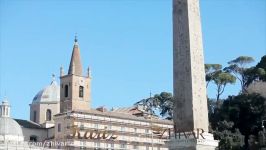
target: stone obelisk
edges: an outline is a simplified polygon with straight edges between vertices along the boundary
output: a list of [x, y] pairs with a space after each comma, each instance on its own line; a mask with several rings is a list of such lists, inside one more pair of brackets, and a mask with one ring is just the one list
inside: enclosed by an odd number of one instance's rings
[[208, 133], [208, 114], [206, 90], [205, 75], [204, 64], [203, 47], [200, 15], [199, 0], [173, 0], [173, 67], [174, 107], [174, 112], [173, 117], [176, 131], [175, 138], [170, 141], [170, 149], [177, 150], [214, 150], [217, 145], [217, 141], [214, 140], [212, 135]]

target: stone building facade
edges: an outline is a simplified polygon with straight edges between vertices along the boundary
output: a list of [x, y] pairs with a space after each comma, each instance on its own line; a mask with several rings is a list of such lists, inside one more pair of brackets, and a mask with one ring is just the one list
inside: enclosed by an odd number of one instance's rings
[[[91, 109], [87, 111], [74, 111], [63, 113], [57, 114], [55, 117], [55, 140], [67, 143], [68, 144], [62, 148], [66, 149], [78, 149], [82, 148], [87, 149], [119, 149], [146, 150], [168, 150], [165, 143], [169, 138], [169, 131], [173, 126], [171, 121], [162, 120], [149, 118], [139, 117], [129, 114], [121, 113], [113, 111], [105, 111], [105, 112], [98, 110]], [[61, 148], [63, 147], [56, 147]]]
[[62, 66], [60, 69], [60, 84], [57, 83], [54, 75], [51, 83], [37, 93], [34, 97], [30, 106], [30, 121], [18, 119], [16, 119], [17, 123], [21, 126], [22, 131], [25, 141], [30, 142], [41, 142], [46, 148], [63, 149], [101, 149], [146, 150], [167, 150], [166, 142], [169, 140], [173, 127], [173, 122], [168, 120], [163, 120], [145, 111], [139, 106], [134, 106], [125, 108], [121, 108], [109, 110], [103, 107], [97, 108], [91, 108], [91, 78], [90, 71], [88, 68], [86, 75], [83, 75], [79, 48], [77, 39], [75, 38], [71, 59], [68, 71], [65, 75]]
[[169, 136], [170, 131], [173, 127], [172, 121], [162, 120], [158, 118], [150, 115], [135, 107], [127, 109], [120, 109], [109, 111], [107, 109], [103, 108], [94, 109], [90, 107], [91, 99], [90, 84], [91, 80], [89, 68], [87, 71], [87, 75], [83, 76], [79, 49], [77, 39], [75, 39], [71, 60], [69, 67], [68, 73], [66, 76], [61, 71], [60, 84], [60, 113], [54, 116], [55, 128], [55, 135], [54, 140], [66, 143], [62, 146], [58, 146], [54, 148], [74, 149], [78, 149], [82, 148], [87, 149], [137, 149], [141, 150], [158, 149], [164, 150], [168, 149], [165, 143]]
[[36, 123], [48, 128], [54, 126], [53, 116], [58, 113], [59, 113], [60, 109], [60, 88], [55, 79], [55, 77], [53, 74], [53, 78], [51, 84], [47, 86], [38, 92], [34, 97], [31, 104], [30, 105], [30, 120]]

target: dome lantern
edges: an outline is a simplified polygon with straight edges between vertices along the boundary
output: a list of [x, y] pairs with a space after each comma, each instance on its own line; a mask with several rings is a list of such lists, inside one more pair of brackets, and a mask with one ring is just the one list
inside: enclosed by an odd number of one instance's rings
[[24, 141], [24, 138], [22, 130], [20, 126], [15, 120], [10, 117], [10, 106], [7, 99], [5, 98], [0, 106], [0, 142], [7, 141], [19, 142]]
[[5, 98], [2, 103], [2, 105], [0, 105], [0, 111], [1, 109], [0, 113], [0, 117], [10, 117], [10, 106], [8, 102], [7, 98]]

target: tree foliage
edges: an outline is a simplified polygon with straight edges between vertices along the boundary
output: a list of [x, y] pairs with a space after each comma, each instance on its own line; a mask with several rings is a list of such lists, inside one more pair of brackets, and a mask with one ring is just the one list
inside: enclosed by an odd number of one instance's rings
[[230, 73], [233, 73], [235, 76], [239, 81], [241, 85], [241, 91], [244, 92], [246, 91], [246, 85], [245, 87], [246, 83], [245, 72], [247, 70], [247, 66], [251, 63], [255, 61], [254, 60], [252, 57], [246, 56], [241, 56], [237, 58], [228, 62], [229, 66], [223, 69], [226, 71]]
[[215, 76], [216, 73], [222, 69], [222, 65], [218, 64], [205, 64], [206, 81], [207, 82], [206, 87], [208, 87], [209, 83], [214, 80]]
[[225, 87], [229, 84], [234, 84], [236, 82], [236, 78], [228, 72], [223, 71], [222, 69], [222, 65], [218, 64], [205, 64], [206, 82], [206, 87], [208, 87], [209, 83], [213, 82], [216, 85], [217, 89], [216, 88], [217, 92], [216, 96], [217, 104], [219, 100], [221, 95], [224, 93]]
[[255, 61], [254, 60], [252, 57], [248, 56], [241, 56], [237, 58], [233, 60], [232, 60], [229, 62], [227, 63], [231, 64], [235, 64], [242, 68], [245, 68], [245, 66]]
[[247, 147], [248, 143], [248, 139], [250, 135], [256, 135], [256, 137], [258, 133], [261, 128], [261, 121], [263, 120], [265, 112], [265, 105], [266, 99], [257, 94], [240, 94], [242, 95], [234, 96], [230, 96], [225, 100], [220, 108], [216, 108], [216, 110], [211, 116], [210, 114], [210, 119], [213, 130], [214, 129], [220, 128], [220, 124], [218, 124], [222, 121], [232, 122], [233, 124], [231, 131], [232, 132], [239, 129], [240, 133], [245, 136], [245, 144]]
[[266, 70], [266, 55], [262, 57], [260, 61], [256, 66], [256, 68], [261, 68], [265, 70]]
[[214, 76], [214, 80], [213, 78], [215, 84], [217, 87], [217, 95], [216, 100], [219, 101], [220, 97], [224, 92], [225, 88], [227, 84], [234, 84], [236, 82], [236, 78], [232, 75], [231, 74], [226, 72], [220, 71], [221, 72], [217, 72]]
[[159, 114], [164, 118], [168, 119], [172, 119], [173, 111], [173, 95], [171, 93], [165, 92], [161, 92], [160, 94], [156, 94], [152, 97], [151, 97], [144, 99], [141, 100], [134, 104], [136, 105], [140, 105], [144, 106], [145, 110], [152, 113], [153, 114], [155, 114], [155, 111], [158, 110], [159, 110]]
[[218, 139], [219, 141], [219, 150], [240, 150], [243, 144], [244, 138], [244, 137], [240, 132], [238, 129], [233, 129], [234, 123], [229, 121], [230, 122], [223, 120], [225, 121], [220, 121], [218, 122], [218, 126], [213, 132], [215, 139]]
[[[249, 137], [253, 136], [255, 140], [261, 130], [261, 121], [266, 119], [265, 107], [266, 99], [257, 94], [249, 94], [243, 91], [254, 81], [266, 81], [266, 56], [263, 56], [260, 62], [255, 66], [251, 67], [247, 67], [250, 63], [254, 61], [252, 57], [245, 56], [241, 56], [229, 62], [229, 66], [223, 69], [221, 64], [206, 64], [205, 67], [207, 87], [208, 87], [209, 83], [213, 83], [217, 88], [217, 97], [214, 99], [208, 99], [208, 109], [210, 126], [210, 130], [214, 135], [216, 139], [220, 140], [219, 145], [219, 150], [236, 150], [249, 149], [247, 148], [253, 144], [249, 141]], [[163, 118], [172, 119], [173, 113], [173, 103], [174, 99], [172, 94], [167, 92], [163, 92], [139, 101], [134, 105], [144, 105], [145, 110], [155, 114], [157, 111]], [[220, 97], [228, 84], [234, 84], [238, 78], [241, 84], [241, 91], [239, 95], [231, 96], [224, 100], [220, 100]], [[243, 143], [246, 146], [242, 147]]]
[[265, 83], [266, 79], [266, 55], [262, 57], [260, 61], [256, 66], [248, 68], [244, 71], [243, 78], [244, 89], [245, 89], [251, 84], [255, 81], [264, 81]]
[[261, 68], [253, 67], [251, 67], [247, 69], [244, 73], [244, 87], [245, 89], [251, 84], [255, 81], [265, 81], [264, 79], [266, 74], [265, 70]]

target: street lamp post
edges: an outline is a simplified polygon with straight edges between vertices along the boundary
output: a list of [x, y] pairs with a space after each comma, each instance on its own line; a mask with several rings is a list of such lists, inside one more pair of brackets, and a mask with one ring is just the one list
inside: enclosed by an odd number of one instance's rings
[[[152, 113], [153, 115], [152, 110], [152, 108], [149, 109], [151, 109], [150, 112], [150, 118], [151, 116], [150, 120], [151, 130], [152, 144], [152, 150], [153, 150], [153, 131], [152, 126], [153, 128], [152, 117]], [[150, 93], [150, 100], [152, 96], [151, 90]]]
[[260, 135], [259, 139], [260, 147], [261, 148], [265, 146], [266, 146], [265, 143], [266, 145], [265, 141], [266, 142], [265, 134], [266, 132], [264, 124], [265, 121], [266, 123], [266, 120], [262, 120], [261, 122], [261, 126], [263, 130], [261, 131], [259, 135]]
[[264, 123], [266, 120], [262, 120], [261, 124], [262, 122], [261, 126], [263, 130], [264, 133], [265, 131]]

